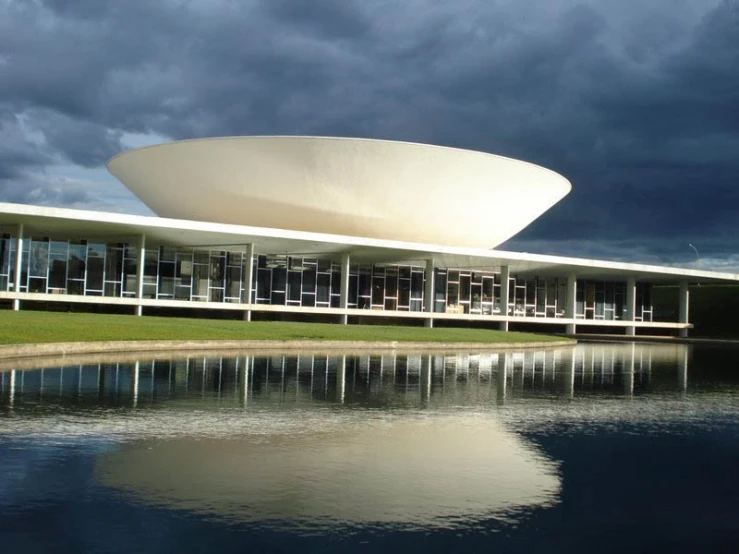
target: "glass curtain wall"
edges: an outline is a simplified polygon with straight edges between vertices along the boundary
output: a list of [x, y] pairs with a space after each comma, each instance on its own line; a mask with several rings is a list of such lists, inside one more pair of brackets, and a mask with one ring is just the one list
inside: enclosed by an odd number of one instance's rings
[[[248, 293], [244, 289], [245, 255], [240, 252], [159, 247], [145, 249], [142, 297], [153, 299], [224, 303], [247, 303], [304, 307], [340, 307], [341, 265], [335, 261], [297, 256], [259, 255], [254, 257], [254, 280]], [[107, 244], [84, 241], [59, 241], [31, 238], [23, 240], [21, 292], [116, 297], [135, 297], [137, 293], [138, 247], [124, 243]], [[365, 265], [351, 264], [349, 276], [348, 307], [361, 309], [423, 312], [425, 291], [425, 266], [391, 264]], [[501, 313], [501, 275], [499, 271], [435, 268], [434, 273], [433, 306], [436, 313], [496, 315]], [[521, 277], [513, 275], [509, 280], [508, 315], [552, 318], [565, 316], [566, 278]], [[618, 320], [622, 318], [626, 297], [626, 282], [577, 280], [576, 318], [597, 320]], [[15, 238], [6, 234], [0, 240], [0, 290], [13, 290], [15, 259]], [[648, 283], [638, 283], [636, 291], [636, 321], [652, 321], [651, 288]]]

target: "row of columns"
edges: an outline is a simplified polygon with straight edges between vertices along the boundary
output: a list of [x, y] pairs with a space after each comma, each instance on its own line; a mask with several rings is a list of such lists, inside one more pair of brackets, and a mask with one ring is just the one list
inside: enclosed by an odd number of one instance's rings
[[[434, 313], [434, 259], [428, 258], [425, 271], [424, 312]], [[576, 312], [577, 278], [576, 273], [571, 273], [567, 276], [565, 307], [565, 319], [575, 320]], [[345, 251], [341, 257], [340, 308], [344, 310], [348, 308], [349, 289], [350, 253]], [[254, 280], [254, 244], [246, 244], [244, 263], [244, 277], [247, 304], [251, 303], [251, 284]], [[636, 308], [636, 277], [628, 277], [626, 290], [627, 294], [623, 317], [625, 321], [635, 322]], [[24, 225], [19, 223], [16, 230], [15, 291], [20, 294], [22, 270], [22, 257]], [[146, 234], [141, 234], [138, 241], [139, 255], [137, 271], [137, 300], [142, 301], [145, 262]], [[509, 306], [509, 286], [510, 270], [509, 266], [501, 266], [500, 310], [502, 315], [507, 315]], [[687, 281], [681, 281], [680, 285], [679, 300], [679, 323], [689, 323], [689, 286]], [[566, 334], [574, 335], [576, 331], [576, 323], [566, 323]], [[636, 325], [630, 325], [625, 328], [625, 335], [636, 335]], [[12, 309], [16, 311], [20, 309], [20, 299], [13, 299]], [[136, 305], [136, 315], [141, 316], [143, 312], [143, 302]], [[339, 317], [342, 324], [348, 324], [348, 316], [345, 312]], [[498, 325], [501, 330], [508, 331], [508, 321], [503, 321]], [[429, 316], [425, 321], [425, 327], [433, 327], [433, 319]], [[684, 328], [679, 330], [679, 337], [688, 337], [688, 330]], [[244, 317], [246, 321], [251, 321], [251, 310], [245, 310]]]

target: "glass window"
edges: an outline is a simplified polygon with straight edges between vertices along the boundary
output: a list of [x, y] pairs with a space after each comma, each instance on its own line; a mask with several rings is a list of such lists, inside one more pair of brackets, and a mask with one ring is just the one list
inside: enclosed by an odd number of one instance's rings
[[411, 274], [411, 298], [416, 299], [422, 299], [424, 294], [424, 273], [416, 271]]
[[465, 302], [469, 302], [471, 298], [471, 276], [468, 274], [460, 275], [460, 282], [459, 293], [460, 301]]
[[87, 276], [86, 287], [87, 291], [102, 291], [103, 287], [105, 262], [105, 245], [97, 244], [89, 244], [87, 252]]
[[297, 271], [288, 271], [288, 294], [287, 299], [290, 301], [294, 301], [299, 302], [301, 298], [301, 272]]
[[330, 300], [330, 274], [322, 273], [317, 274], [317, 302], [324, 303], [328, 303]]
[[46, 277], [48, 271], [49, 245], [47, 242], [39, 241], [31, 241], [30, 248], [30, 256], [29, 273], [30, 277]]
[[316, 283], [317, 275], [316, 266], [314, 265], [312, 266], [307, 266], [303, 273], [303, 292], [315, 293], [316, 287]]

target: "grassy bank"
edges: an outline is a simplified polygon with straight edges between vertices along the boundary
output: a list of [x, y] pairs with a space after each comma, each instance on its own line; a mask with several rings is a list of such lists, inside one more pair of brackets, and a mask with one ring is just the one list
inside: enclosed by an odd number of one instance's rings
[[505, 332], [481, 329], [404, 327], [398, 326], [351, 325], [283, 322], [249, 322], [229, 320], [196, 319], [119, 315], [23, 311], [0, 311], [0, 344], [26, 344], [30, 343], [150, 340], [338, 340], [357, 341], [454, 342], [501, 343], [562, 340], [557, 337], [529, 333]]

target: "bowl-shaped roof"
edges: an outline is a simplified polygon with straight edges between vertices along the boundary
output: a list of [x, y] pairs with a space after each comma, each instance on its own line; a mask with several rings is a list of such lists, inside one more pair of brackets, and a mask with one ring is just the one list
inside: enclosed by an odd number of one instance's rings
[[118, 154], [108, 162], [108, 169], [158, 215], [166, 217], [456, 246], [493, 248], [517, 233], [571, 191], [570, 183], [561, 175], [533, 164], [480, 152], [411, 143], [365, 139], [314, 137], [236, 137], [182, 141], [142, 148]]

